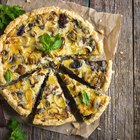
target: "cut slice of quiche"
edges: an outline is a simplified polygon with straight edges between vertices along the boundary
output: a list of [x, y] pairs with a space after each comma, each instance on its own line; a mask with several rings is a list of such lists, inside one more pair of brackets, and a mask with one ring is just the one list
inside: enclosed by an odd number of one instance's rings
[[53, 126], [61, 125], [66, 123], [71, 122], [75, 120], [74, 116], [71, 114], [66, 103], [66, 100], [63, 94], [63, 92], [58, 82], [56, 77], [52, 71], [51, 71], [49, 75], [47, 80], [46, 81], [46, 86], [44, 88], [41, 100], [38, 106], [37, 107], [37, 112], [34, 118], [33, 123], [34, 124], [50, 126], [55, 125]]
[[[44, 65], [49, 65], [49, 62], [52, 62], [52, 59], [48, 57], [47, 56], [42, 58], [42, 54], [40, 52], [36, 51], [30, 46], [20, 45], [19, 41], [20, 42], [25, 42], [23, 43], [27, 42], [23, 39], [24, 37], [21, 38], [17, 37], [18, 38], [13, 37], [12, 39], [7, 39], [11, 42], [6, 42], [2, 44], [1, 45], [2, 38], [1, 36], [0, 43], [1, 46], [0, 51], [0, 66], [1, 64], [0, 71], [1, 71], [0, 76], [0, 86], [10, 82], [13, 80], [17, 79], [22, 75], [36, 69], [36, 68], [41, 67]], [[9, 73], [9, 77], [7, 80], [7, 73]], [[5, 39], [4, 41], [6, 41]]]
[[48, 70], [46, 69], [39, 69], [32, 74], [24, 78], [19, 81], [19, 80], [15, 83], [9, 85], [0, 90], [1, 95], [2, 95], [12, 108], [20, 114], [20, 115], [27, 116], [31, 113], [32, 109], [33, 108], [35, 103], [40, 90], [42, 84], [44, 80], [45, 76], [48, 72]]
[[61, 64], [67, 68], [67, 70], [69, 70], [80, 78], [81, 78], [85, 81], [96, 90], [101, 92], [104, 93], [106, 92], [109, 86], [111, 81], [112, 69], [112, 62], [111, 60], [105, 61], [106, 60], [95, 61], [88, 59], [89, 60], [74, 59], [70, 58], [70, 59], [63, 60]]
[[110, 97], [103, 94], [102, 95], [97, 93], [96, 91], [90, 88], [69, 77], [68, 75], [64, 74], [60, 74], [60, 76], [66, 85], [70, 93], [73, 97], [80, 112], [83, 118], [83, 119], [88, 125], [98, 119], [102, 114], [107, 107], [107, 106], [109, 103]]

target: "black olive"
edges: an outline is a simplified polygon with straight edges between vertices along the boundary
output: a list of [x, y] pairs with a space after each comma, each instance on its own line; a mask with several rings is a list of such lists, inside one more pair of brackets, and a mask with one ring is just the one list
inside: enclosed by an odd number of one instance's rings
[[16, 93], [19, 99], [20, 97], [20, 99], [23, 98], [24, 94], [25, 93], [21, 91], [17, 91]]
[[43, 30], [45, 27], [45, 25], [43, 24], [38, 27]]
[[22, 24], [17, 30], [17, 36], [21, 36], [24, 32], [25, 34], [24, 27], [26, 27]]
[[73, 60], [75, 61], [70, 64], [70, 68], [75, 68], [73, 69], [80, 68], [82, 66], [82, 62], [78, 60]]
[[67, 18], [65, 14], [60, 14], [59, 17], [58, 23], [60, 28], [65, 28], [66, 26], [64, 25], [68, 23], [68, 22]]

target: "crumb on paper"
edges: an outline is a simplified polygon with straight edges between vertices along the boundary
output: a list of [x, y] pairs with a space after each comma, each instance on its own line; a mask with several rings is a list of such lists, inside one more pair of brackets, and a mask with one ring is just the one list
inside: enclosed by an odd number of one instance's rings
[[120, 51], [120, 54], [123, 54], [123, 51]]
[[66, 133], [67, 132], [70, 130], [66, 129]]
[[101, 128], [99, 127], [98, 126], [97, 130], [101, 131]]
[[115, 72], [116, 71], [112, 70], [112, 74], [115, 74]]
[[25, 2], [30, 3], [31, 3], [31, 0], [25, 0]]
[[72, 124], [74, 128], [79, 129], [80, 127], [79, 123], [77, 122], [73, 122]]

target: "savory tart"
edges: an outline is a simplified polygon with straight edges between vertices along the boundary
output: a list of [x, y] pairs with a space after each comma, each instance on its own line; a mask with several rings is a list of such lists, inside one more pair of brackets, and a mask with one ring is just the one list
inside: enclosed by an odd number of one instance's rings
[[53, 125], [58, 126], [56, 125], [61, 125], [65, 123], [74, 121], [75, 119], [73, 115], [72, 115], [68, 109], [66, 102], [66, 100], [63, 94], [63, 92], [58, 82], [56, 77], [52, 71], [51, 71], [49, 75], [47, 80], [46, 81], [46, 86], [44, 88], [41, 100], [38, 106], [37, 107], [37, 112], [33, 121], [33, 124], [44, 125], [48, 126]]
[[60, 74], [60, 75], [62, 79], [65, 83], [70, 93], [73, 97], [80, 112], [83, 118], [83, 119], [88, 125], [98, 119], [104, 111], [109, 103], [110, 97], [107, 96], [103, 94], [101, 96], [101, 92], [99, 95], [98, 92], [86, 86], [71, 78], [68, 75], [64, 74]]
[[62, 65], [66, 67], [67, 69], [71, 71], [80, 78], [81, 78], [92, 86], [95, 90], [100, 91], [103, 93], [105, 93], [107, 90], [109, 86], [111, 80], [112, 70], [112, 62], [111, 60], [107, 61], [103, 60], [104, 61], [94, 61], [89, 59], [87, 60], [74, 59], [70, 58], [62, 61]]
[[20, 115], [27, 116], [31, 113], [32, 109], [33, 108], [36, 101], [36, 99], [40, 90], [42, 84], [44, 80], [45, 76], [48, 71], [49, 70], [43, 69], [38, 69], [37, 71], [30, 75], [13, 84], [11, 84], [4, 88], [0, 90], [1, 94], [14, 110], [18, 112]]
[[18, 78], [18, 76], [26, 72], [35, 68], [43, 61], [40, 61], [49, 55], [49, 56], [55, 59], [56, 63], [58, 62], [56, 58], [57, 56], [78, 55], [85, 57], [93, 56], [96, 57], [102, 57], [103, 53], [103, 40], [100, 36], [94, 29], [92, 25], [86, 21], [85, 21], [79, 16], [72, 12], [54, 7], [46, 7], [34, 10], [19, 17], [12, 21], [7, 27], [4, 35], [0, 39], [0, 66], [1, 64], [0, 71], [1, 69], [0, 78], [0, 84], [5, 84], [6, 82], [4, 76], [7, 71], [10, 71], [12, 74], [12, 79]]

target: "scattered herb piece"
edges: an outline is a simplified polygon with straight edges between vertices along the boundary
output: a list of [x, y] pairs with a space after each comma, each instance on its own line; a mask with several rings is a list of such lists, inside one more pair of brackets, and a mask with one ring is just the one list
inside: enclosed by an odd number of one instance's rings
[[82, 91], [82, 101], [85, 105], [89, 105], [90, 101], [90, 94], [85, 91]]
[[62, 38], [60, 34], [58, 34], [55, 36], [51, 36], [46, 33], [47, 34], [44, 34], [39, 37], [40, 41], [40, 43], [44, 46], [42, 47], [36, 46], [37, 49], [43, 52], [47, 52], [49, 54], [51, 50], [55, 50], [60, 48], [62, 44]]
[[25, 13], [25, 11], [19, 6], [12, 6], [4, 5], [0, 5], [0, 29], [2, 30], [6, 29], [5, 28], [12, 20]]
[[6, 82], [10, 82], [11, 78], [11, 72], [10, 71], [6, 71], [4, 75]]
[[9, 128], [12, 130], [9, 140], [24, 140], [26, 136], [26, 134], [21, 128], [21, 124], [14, 118], [12, 118], [9, 123], [8, 125], [8, 129]]

